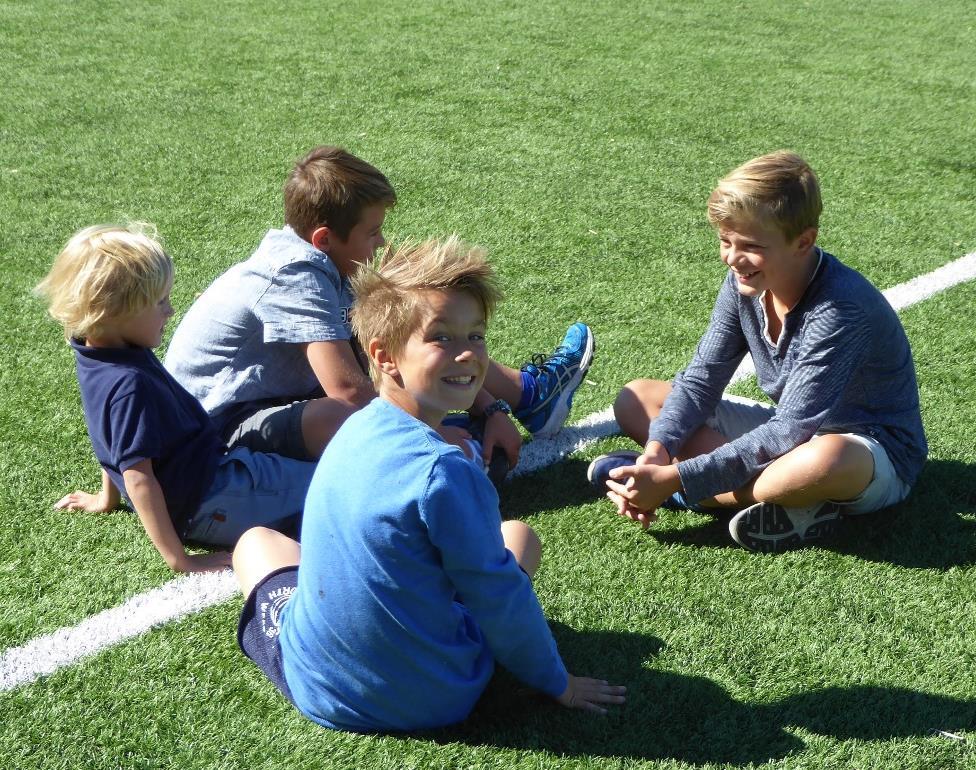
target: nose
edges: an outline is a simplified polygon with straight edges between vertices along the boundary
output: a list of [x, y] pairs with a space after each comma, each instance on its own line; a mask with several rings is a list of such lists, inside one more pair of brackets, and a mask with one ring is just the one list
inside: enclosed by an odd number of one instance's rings
[[728, 266], [733, 266], [733, 263], [736, 262], [738, 254], [734, 246], [730, 244], [723, 249], [722, 256], [724, 263]]

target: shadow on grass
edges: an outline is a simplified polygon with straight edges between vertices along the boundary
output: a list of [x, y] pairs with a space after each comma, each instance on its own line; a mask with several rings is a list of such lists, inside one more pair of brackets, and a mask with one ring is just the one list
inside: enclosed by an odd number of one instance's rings
[[576, 459], [569, 459], [545, 468], [535, 473], [511, 479], [502, 486], [500, 493], [500, 508], [504, 519], [521, 518], [533, 514], [590, 503], [599, 498], [599, 494], [587, 480], [586, 473], [589, 462]]
[[750, 704], [735, 700], [724, 689], [707, 679], [649, 670], [643, 665], [660, 651], [663, 642], [651, 636], [625, 632], [576, 632], [560, 624], [552, 625], [562, 653], [576, 673], [604, 677], [628, 687], [627, 702], [604, 717], [561, 708], [549, 698], [527, 690], [502, 670], [497, 674], [472, 715], [461, 726], [416, 736], [438, 742], [545, 751], [568, 757], [602, 756], [660, 760], [671, 759], [694, 764], [718, 763], [733, 766], [760, 764], [806, 748], [802, 740], [787, 730], [793, 726], [838, 739], [882, 740], [928, 735], [934, 730], [971, 729], [976, 722], [976, 701], [963, 701], [904, 689], [863, 686], [824, 689], [792, 696], [770, 704]]
[[[947, 569], [976, 563], [976, 517], [968, 518], [964, 514], [976, 514], [976, 466], [956, 461], [934, 460], [927, 464], [913, 492], [905, 502], [883, 511], [844, 519], [839, 535], [833, 541], [822, 544], [824, 548], [870, 560], [912, 568]], [[649, 535], [660, 542], [710, 547], [737, 547], [731, 539], [727, 528], [729, 515], [722, 513], [713, 518], [695, 519], [702, 522], [683, 529], [662, 530], [650, 529]]]

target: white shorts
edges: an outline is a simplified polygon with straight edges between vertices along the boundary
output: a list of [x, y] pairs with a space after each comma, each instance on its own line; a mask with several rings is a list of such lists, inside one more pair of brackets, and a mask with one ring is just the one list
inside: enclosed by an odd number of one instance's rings
[[[873, 512], [900, 502], [906, 498], [912, 487], [899, 478], [885, 450], [877, 440], [868, 435], [856, 433], [839, 434], [859, 442], [869, 449], [875, 462], [872, 479], [866, 489], [854, 500], [832, 501], [842, 505], [844, 514], [861, 514]], [[705, 422], [708, 426], [732, 440], [758, 427], [771, 419], [775, 413], [775, 407], [743, 397], [726, 394], [716, 409], [716, 413]]]

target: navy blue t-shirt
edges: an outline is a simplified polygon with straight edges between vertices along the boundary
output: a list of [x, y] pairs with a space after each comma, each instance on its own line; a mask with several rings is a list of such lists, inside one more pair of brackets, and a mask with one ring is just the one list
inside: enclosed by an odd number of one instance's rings
[[198, 401], [178, 384], [148, 348], [91, 348], [71, 339], [76, 358], [76, 366], [85, 418], [96, 458], [120, 491], [127, 497], [122, 472], [145, 459], [152, 459], [154, 473], [162, 489], [167, 507], [177, 533], [182, 539], [187, 521], [196, 511], [213, 481], [217, 465], [224, 448], [208, 416]]

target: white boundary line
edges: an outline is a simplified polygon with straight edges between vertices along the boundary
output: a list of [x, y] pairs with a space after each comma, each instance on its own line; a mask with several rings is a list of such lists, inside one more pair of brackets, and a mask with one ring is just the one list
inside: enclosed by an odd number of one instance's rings
[[[186, 616], [229, 599], [236, 593], [237, 587], [232, 571], [226, 570], [219, 573], [193, 574], [174, 579], [153, 590], [134, 596], [118, 606], [98, 613], [73, 626], [40, 636], [21, 646], [7, 649], [0, 656], [0, 692], [9, 691], [145, 632], [152, 628]], [[533, 441], [524, 448], [515, 475], [531, 474], [618, 431], [612, 411], [609, 407], [565, 428], [552, 439]], [[904, 309], [955, 285], [976, 279], [976, 251], [931, 272], [886, 290], [884, 295], [896, 310]], [[738, 382], [754, 372], [748, 358], [734, 375], [733, 382]]]

